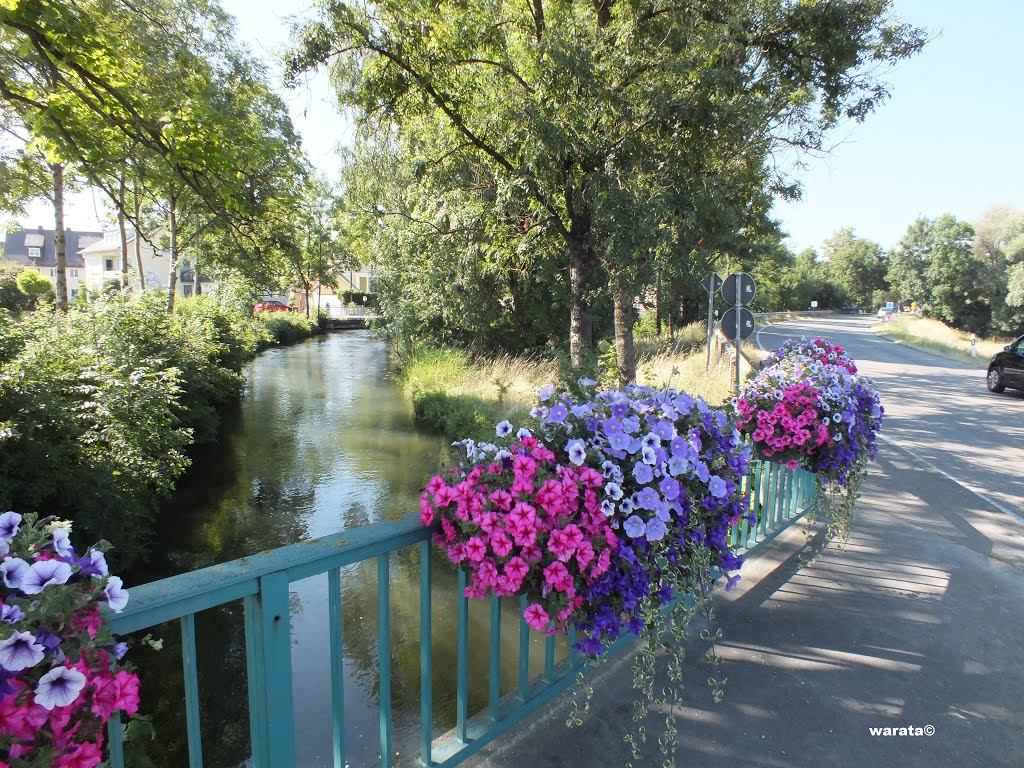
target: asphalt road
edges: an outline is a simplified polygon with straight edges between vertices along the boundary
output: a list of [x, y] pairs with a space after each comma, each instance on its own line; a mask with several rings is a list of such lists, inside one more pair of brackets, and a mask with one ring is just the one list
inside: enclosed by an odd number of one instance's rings
[[881, 391], [886, 414], [882, 435], [885, 441], [908, 454], [918, 464], [957, 483], [988, 500], [991, 507], [1024, 520], [1024, 395], [1009, 390], [999, 395], [988, 392], [983, 371], [893, 342], [871, 333], [874, 317], [828, 317], [784, 322], [759, 328], [756, 339], [762, 348], [771, 350], [789, 338], [821, 336], [845, 347], [857, 363], [860, 372], [872, 378]]

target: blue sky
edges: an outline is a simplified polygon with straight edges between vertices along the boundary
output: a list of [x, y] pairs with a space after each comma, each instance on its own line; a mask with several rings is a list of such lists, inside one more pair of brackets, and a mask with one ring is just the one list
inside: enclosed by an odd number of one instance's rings
[[[1020, 139], [1024, 125], [1024, 81], [1017, 38], [1024, 27], [1024, 3], [1019, 0], [894, 0], [895, 14], [906, 22], [926, 28], [933, 39], [920, 55], [902, 63], [887, 75], [892, 97], [862, 124], [844, 124], [829, 136], [830, 151], [826, 156], [804, 158], [805, 168], [794, 173], [804, 189], [801, 201], [776, 205], [775, 212], [794, 250], [815, 247], [840, 227], [851, 226], [857, 234], [891, 248], [915, 218], [949, 212], [971, 222], [993, 205], [1024, 206], [1024, 155]], [[333, 148], [351, 137], [351, 124], [336, 112], [326, 75], [320, 74], [286, 97], [312, 162], [329, 176], [336, 177], [339, 164]], [[256, 53], [268, 59], [279, 83], [279, 55], [288, 41], [289, 18], [308, 9], [309, 2], [284, 3], [279, 0], [222, 0], [224, 7], [237, 18], [239, 35]], [[101, 229], [90, 193], [75, 196], [68, 226]], [[39, 206], [28, 223], [52, 226], [52, 213]]]

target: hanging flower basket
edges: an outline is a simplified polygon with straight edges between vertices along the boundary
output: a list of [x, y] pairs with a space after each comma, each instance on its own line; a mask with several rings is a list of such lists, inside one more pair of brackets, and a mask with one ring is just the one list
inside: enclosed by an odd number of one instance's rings
[[100, 613], [101, 603], [120, 613], [129, 598], [120, 578], [110, 575], [101, 546], [97, 545], [78, 557], [70, 544], [70, 523], [7, 511], [0, 515], [0, 755], [0, 768], [8, 768], [8, 759], [25, 768], [90, 768], [101, 763], [105, 724], [116, 711], [134, 715], [139, 705], [139, 679], [119, 663], [128, 647], [112, 636]]

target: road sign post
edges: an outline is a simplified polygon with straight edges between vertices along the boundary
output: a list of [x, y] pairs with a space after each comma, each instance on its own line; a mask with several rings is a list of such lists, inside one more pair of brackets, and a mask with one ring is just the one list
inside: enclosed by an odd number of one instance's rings
[[713, 272], [701, 282], [708, 294], [708, 313], [706, 327], [706, 348], [707, 352], [706, 367], [706, 372], [710, 367], [710, 360], [713, 329], [713, 304], [714, 294], [722, 287], [723, 280], [717, 273]]
[[724, 280], [720, 290], [723, 297], [732, 307], [724, 314], [720, 323], [720, 327], [727, 338], [732, 338], [734, 342], [736, 362], [735, 374], [736, 392], [738, 397], [741, 390], [741, 341], [753, 334], [755, 323], [753, 315], [746, 307], [756, 294], [756, 284], [752, 277], [745, 273], [739, 272], [731, 275]]

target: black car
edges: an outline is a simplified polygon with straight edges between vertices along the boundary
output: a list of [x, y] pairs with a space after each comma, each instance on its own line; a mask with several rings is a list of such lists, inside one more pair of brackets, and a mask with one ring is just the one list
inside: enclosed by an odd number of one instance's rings
[[993, 357], [988, 367], [987, 380], [988, 389], [993, 392], [1003, 392], [1005, 388], [1010, 388], [1024, 391], [1024, 336], [1021, 336]]

